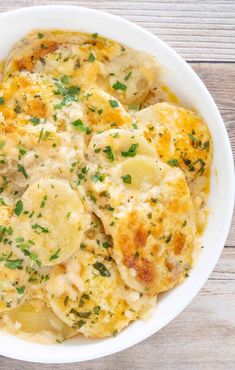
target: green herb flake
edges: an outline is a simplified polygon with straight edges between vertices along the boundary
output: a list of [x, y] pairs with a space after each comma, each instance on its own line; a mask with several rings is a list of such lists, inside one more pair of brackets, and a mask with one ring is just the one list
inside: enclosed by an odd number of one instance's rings
[[0, 105], [3, 105], [4, 103], [4, 98], [2, 97], [0, 97]]
[[88, 57], [88, 61], [90, 62], [94, 62], [96, 59], [93, 53], [90, 53]]
[[167, 164], [168, 162], [168, 166], [169, 165], [173, 167], [175, 167], [179, 166], [179, 162], [178, 159], [170, 159], [172, 160], [168, 160]]
[[18, 165], [18, 172], [22, 173], [22, 174], [25, 178], [26, 180], [28, 178], [28, 174], [27, 174], [25, 169], [23, 165]]
[[129, 151], [126, 151], [122, 152], [122, 156], [125, 157], [133, 157], [137, 154], [137, 150], [139, 146], [139, 144], [137, 143], [133, 143], [128, 150]]
[[44, 34], [39, 32], [38, 35], [38, 39], [42, 39], [44, 36]]
[[116, 100], [109, 100], [109, 103], [112, 108], [117, 108], [119, 105], [118, 101]]
[[113, 162], [115, 158], [114, 157], [114, 153], [113, 155], [112, 148], [110, 146], [106, 146], [104, 150], [103, 151], [106, 155], [107, 158], [112, 162]]
[[111, 244], [108, 242], [106, 241], [102, 243], [102, 247], [106, 249], [111, 248]]
[[93, 267], [97, 270], [99, 271], [100, 275], [106, 277], [110, 277], [111, 275], [111, 274], [107, 269], [104, 264], [100, 263], [101, 262], [97, 262], [93, 264]]
[[97, 38], [98, 37], [98, 33], [93, 33], [92, 36], [93, 38]]
[[57, 251], [53, 254], [50, 256], [49, 261], [51, 261], [55, 260], [59, 258], [59, 254], [61, 249], [59, 249], [61, 248], [57, 249]]
[[117, 82], [113, 84], [112, 87], [112, 88], [116, 90], [120, 90], [125, 91], [127, 88], [127, 86], [119, 81], [115, 81]]
[[124, 80], [127, 81], [131, 76], [132, 72], [130, 72], [125, 76]]
[[92, 178], [92, 181], [95, 183], [99, 182], [103, 182], [105, 179], [105, 174], [102, 174], [97, 172]]
[[40, 124], [40, 119], [37, 117], [33, 117], [28, 120], [34, 125], [32, 126], [35, 126]]
[[16, 290], [18, 294], [23, 294], [25, 290], [25, 288], [23, 287], [16, 287]]
[[22, 267], [23, 260], [21, 259], [18, 259], [14, 260], [7, 260], [5, 264], [3, 265], [6, 267], [12, 270], [21, 269]]
[[49, 233], [49, 229], [46, 227], [42, 227], [42, 226], [38, 224], [34, 224], [30, 226], [33, 228], [31, 229], [35, 230], [36, 233]]
[[123, 182], [127, 184], [131, 184], [132, 180], [131, 175], [126, 175], [122, 176], [122, 178]]
[[14, 213], [18, 216], [22, 213], [23, 209], [23, 203], [20, 199], [19, 202], [18, 200], [14, 209]]
[[82, 132], [86, 132], [87, 134], [91, 132], [90, 128], [84, 124], [82, 120], [80, 119], [77, 120], [72, 122], [72, 125], [77, 129]]

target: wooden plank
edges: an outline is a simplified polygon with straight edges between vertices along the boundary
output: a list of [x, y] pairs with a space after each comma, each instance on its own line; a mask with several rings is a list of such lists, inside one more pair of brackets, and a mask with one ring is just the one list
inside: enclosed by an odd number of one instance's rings
[[[149, 0], [144, 1], [138, 0], [119, 1], [95, 0], [72, 1], [56, 0], [52, 4], [64, 4], [79, 5], [106, 11], [118, 15], [122, 16], [140, 25], [161, 38], [176, 49], [186, 60], [235, 61], [235, 2], [232, 0], [223, 1], [209, 0], [185, 0], [177, 1], [159, 0], [161, 1]], [[51, 4], [50, 0], [39, 1], [37, 0], [0, 0], [0, 12], [9, 10], [24, 6], [44, 4]]]
[[198, 295], [188, 307], [172, 322], [166, 327], [154, 335], [143, 342], [129, 349], [122, 352], [105, 358], [78, 364], [56, 365], [45, 365], [20, 362], [1, 357], [0, 359], [0, 370], [38, 370], [42, 369], [59, 370], [121, 370], [125, 369], [144, 370], [213, 370], [235, 370], [235, 353], [234, 349], [235, 337], [235, 275], [234, 271], [235, 259], [235, 248], [226, 248], [223, 252], [222, 256], [218, 264], [207, 283]]
[[[224, 121], [226, 128], [228, 132], [234, 156], [235, 154], [235, 106], [234, 102], [235, 96], [235, 63], [227, 64], [213, 63], [191, 63], [192, 68], [193, 68], [205, 84], [212, 95], [220, 111]], [[235, 215], [234, 213], [232, 223], [229, 235], [227, 240], [226, 245], [231, 246], [235, 246]]]

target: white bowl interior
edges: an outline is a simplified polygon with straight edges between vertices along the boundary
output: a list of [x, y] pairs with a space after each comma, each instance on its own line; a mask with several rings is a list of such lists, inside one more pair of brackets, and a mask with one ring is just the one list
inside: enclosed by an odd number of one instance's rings
[[85, 8], [62, 6], [46, 6], [40, 7], [27, 8], [0, 15], [0, 33], [5, 36], [0, 45], [0, 58], [6, 56], [12, 45], [30, 31], [39, 28], [57, 28], [81, 31], [93, 33], [97, 32], [101, 35], [118, 41], [136, 49], [142, 50], [156, 56], [158, 62], [163, 68], [163, 80], [176, 94], [185, 105], [197, 109], [201, 114], [211, 130], [214, 144], [214, 157], [211, 178], [211, 191], [208, 203], [211, 211], [208, 224], [202, 241], [204, 248], [201, 252], [195, 267], [186, 281], [169, 292], [160, 296], [153, 317], [148, 322], [138, 321], [131, 325], [116, 337], [102, 340], [93, 340], [82, 338], [76, 338], [59, 345], [43, 345], [26, 342], [10, 335], [0, 334], [0, 354], [11, 357], [28, 361], [45, 362], [71, 362], [92, 359], [113, 353], [126, 348], [146, 338], [163, 327], [181, 312], [197, 293], [208, 278], [217, 261], [225, 243], [231, 220], [234, 200], [234, 183], [233, 162], [231, 150], [224, 124], [213, 100], [203, 84], [192, 70], [174, 51], [152, 34], [125, 20], [108, 14]]

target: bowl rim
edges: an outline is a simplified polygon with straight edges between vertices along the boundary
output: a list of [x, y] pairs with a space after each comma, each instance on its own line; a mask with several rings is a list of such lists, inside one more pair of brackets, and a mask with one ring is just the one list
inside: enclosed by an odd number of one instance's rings
[[[15, 359], [34, 362], [49, 363], [68, 363], [85, 361], [102, 357], [115, 353], [128, 348], [146, 339], [165, 326], [183, 311], [196, 295], [208, 279], [218, 260], [223, 249], [229, 230], [232, 218], [235, 194], [235, 177], [234, 172], [233, 157], [228, 135], [221, 116], [215, 103], [208, 90], [198, 76], [193, 70], [178, 53], [164, 42], [157, 36], [143, 28], [119, 16], [95, 9], [73, 5], [41, 5], [39, 6], [30, 6], [8, 11], [0, 14], [0, 20], [9, 18], [9, 22], [12, 16], [26, 16], [32, 13], [47, 11], [51, 12], [60, 9], [61, 12], [74, 10], [83, 13], [88, 13], [92, 14], [96, 17], [106, 18], [108, 20], [112, 20], [127, 27], [132, 30], [149, 38], [154, 43], [160, 45], [180, 63], [184, 69], [190, 73], [194, 80], [206, 97], [215, 114], [222, 133], [224, 142], [227, 148], [226, 153], [227, 168], [229, 169], [228, 174], [229, 183], [228, 184], [228, 196], [231, 201], [228, 205], [227, 213], [224, 221], [223, 234], [221, 238], [221, 245], [216, 252], [211, 261], [209, 261], [206, 271], [200, 278], [196, 288], [192, 289], [188, 295], [181, 300], [181, 304], [167, 316], [160, 326], [150, 328], [140, 335], [132, 338], [129, 342], [117, 343], [109, 350], [105, 349], [94, 354], [81, 355], [74, 350], [75, 354], [71, 358], [61, 359], [57, 359], [51, 355], [31, 355], [30, 350], [23, 353], [17, 352], [12, 353], [12, 348], [0, 345], [0, 354]], [[32, 342], [30, 343], [26, 342], [25, 349], [28, 343], [28, 348], [36, 344]]]

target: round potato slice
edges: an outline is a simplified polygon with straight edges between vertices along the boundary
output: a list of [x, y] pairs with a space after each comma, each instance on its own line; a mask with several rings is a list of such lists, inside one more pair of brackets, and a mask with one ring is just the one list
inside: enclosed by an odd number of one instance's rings
[[24, 338], [43, 343], [47, 343], [60, 342], [76, 334], [75, 330], [68, 326], [56, 316], [52, 310], [48, 306], [44, 301], [35, 299], [21, 305], [21, 306], [4, 313], [2, 316], [2, 323], [6, 325], [8, 329], [14, 334], [19, 335]]
[[72, 190], [68, 182], [62, 180], [50, 179], [42, 179], [29, 187], [18, 202], [16, 206], [16, 214], [12, 220], [14, 248], [15, 252], [20, 256], [34, 261], [40, 266], [41, 264], [48, 266], [56, 264], [63, 261], [74, 253], [79, 247], [83, 236], [84, 224], [84, 215], [83, 206], [80, 200], [78, 193]]
[[116, 334], [132, 321], [140, 317], [144, 317], [155, 305], [156, 299], [139, 293], [128, 288], [124, 285], [114, 262], [111, 257], [102, 257], [90, 252], [79, 250], [66, 264], [55, 266], [52, 271], [51, 277], [47, 284], [48, 300], [55, 313], [68, 325], [74, 328], [88, 337], [104, 337]]
[[[193, 260], [192, 255], [196, 245], [194, 217], [194, 209], [190, 197], [190, 193], [183, 174], [181, 170], [169, 166], [153, 158], [144, 156], [137, 156], [123, 162], [115, 168], [110, 169], [109, 173], [100, 190], [100, 185], [92, 182], [87, 184], [93, 197], [96, 201], [93, 207], [103, 223], [106, 231], [113, 239], [112, 255], [116, 262], [124, 282], [133, 289], [153, 295], [169, 289], [184, 279], [192, 265]], [[105, 192], [106, 197], [102, 196]]]
[[97, 132], [108, 130], [112, 128], [119, 127], [126, 125], [130, 125], [132, 121], [131, 117], [125, 110], [119, 101], [115, 99], [112, 95], [110, 95], [101, 89], [94, 87], [88, 89], [85, 94], [81, 97], [84, 108], [86, 119], [91, 130]]
[[119, 162], [124, 160], [137, 154], [145, 155], [154, 157], [156, 154], [156, 150], [153, 145], [148, 142], [139, 131], [135, 130], [119, 129], [112, 129], [102, 133], [94, 135], [93, 136], [89, 144], [87, 152], [89, 161], [93, 163], [98, 163], [103, 166], [112, 166]]
[[136, 115], [137, 124], [144, 126], [144, 135], [151, 140], [156, 146], [157, 151], [161, 160], [172, 166], [180, 167], [185, 173], [187, 181], [192, 182], [196, 182], [198, 177], [203, 177], [204, 190], [201, 184], [199, 191], [205, 190], [208, 187], [210, 166], [212, 157], [212, 142], [209, 130], [202, 118], [194, 111], [167, 103], [159, 103], [138, 112]]

